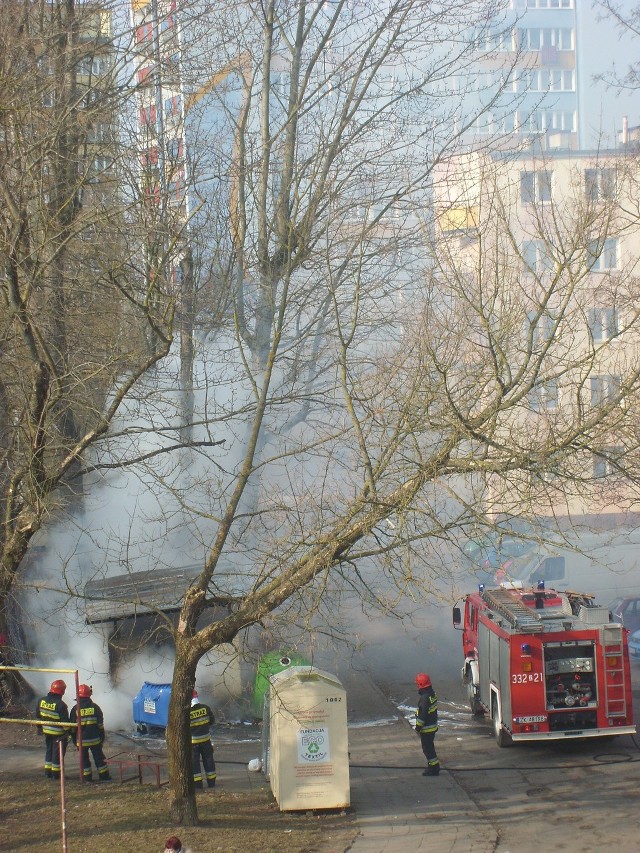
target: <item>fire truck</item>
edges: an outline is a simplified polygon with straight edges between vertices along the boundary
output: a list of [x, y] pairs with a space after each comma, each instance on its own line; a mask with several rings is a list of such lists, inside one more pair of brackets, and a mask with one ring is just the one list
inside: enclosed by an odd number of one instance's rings
[[501, 747], [517, 742], [634, 734], [630, 667], [625, 627], [614, 620], [607, 608], [596, 605], [592, 596], [575, 592], [546, 589], [541, 581], [535, 588], [526, 588], [516, 581], [488, 590], [481, 584], [478, 591], [464, 597], [464, 620], [459, 606], [453, 609], [454, 627], [462, 630], [464, 661], [462, 680], [467, 689], [472, 714], [491, 716], [496, 742]]

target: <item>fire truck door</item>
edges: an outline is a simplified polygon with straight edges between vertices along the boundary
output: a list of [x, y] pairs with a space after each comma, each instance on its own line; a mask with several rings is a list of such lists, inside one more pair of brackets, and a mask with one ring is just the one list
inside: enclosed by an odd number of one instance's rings
[[490, 710], [491, 693], [489, 685], [492, 677], [491, 659], [490, 646], [492, 634], [483, 624], [478, 624], [478, 653], [479, 675], [479, 700], [486, 709]]
[[478, 655], [480, 686], [479, 693], [480, 702], [491, 714], [492, 695], [499, 694], [501, 715], [502, 721], [509, 720], [511, 716], [509, 643], [490, 630], [480, 623], [478, 630]]

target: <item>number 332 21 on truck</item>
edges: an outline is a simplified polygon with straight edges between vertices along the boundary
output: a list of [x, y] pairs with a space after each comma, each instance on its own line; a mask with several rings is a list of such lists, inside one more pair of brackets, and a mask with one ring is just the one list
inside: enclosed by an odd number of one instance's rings
[[597, 606], [589, 594], [548, 589], [541, 583], [535, 588], [524, 588], [520, 583], [505, 583], [495, 589], [487, 589], [481, 584], [478, 591], [465, 596], [463, 609], [455, 607], [453, 611], [454, 627], [461, 629], [464, 658], [462, 676], [473, 714], [490, 716], [498, 746], [506, 746], [513, 742], [552, 740], [634, 734], [630, 668], [627, 644], [627, 632], [622, 624], [613, 620], [608, 608]]

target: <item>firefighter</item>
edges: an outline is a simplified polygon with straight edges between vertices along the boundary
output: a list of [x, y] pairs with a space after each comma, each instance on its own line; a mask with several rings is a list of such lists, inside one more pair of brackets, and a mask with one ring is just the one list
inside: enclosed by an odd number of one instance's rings
[[[105, 739], [104, 721], [102, 709], [92, 699], [92, 687], [82, 683], [78, 689], [78, 702], [72, 709], [70, 715], [70, 721], [75, 723], [79, 720], [81, 725], [82, 747], [83, 780], [89, 782], [93, 780], [90, 754], [91, 752], [98, 776], [98, 781], [110, 781], [111, 777], [102, 746]], [[76, 727], [72, 734], [75, 745], [79, 748], [78, 731]]]
[[438, 701], [429, 676], [424, 673], [418, 673], [415, 679], [419, 695], [419, 703], [416, 712], [416, 719], [415, 730], [420, 736], [422, 749], [427, 761], [427, 767], [423, 772], [422, 776], [439, 776], [440, 766], [434, 744], [435, 736], [438, 729]]
[[209, 788], [215, 787], [216, 779], [216, 769], [212, 745], [210, 737], [210, 728], [216, 720], [209, 706], [199, 701], [198, 694], [194, 689], [192, 696], [190, 712], [190, 727], [192, 750], [193, 777], [195, 788], [200, 789], [204, 788], [200, 762], [202, 758], [207, 784]]
[[69, 722], [69, 713], [67, 704], [62, 699], [66, 690], [66, 685], [63, 680], [57, 679], [52, 682], [48, 694], [39, 701], [36, 714], [38, 719], [44, 720], [43, 726], [38, 726], [45, 737], [45, 777], [59, 780], [61, 772], [60, 747], [62, 745], [62, 757], [66, 753], [68, 730], [59, 723]]

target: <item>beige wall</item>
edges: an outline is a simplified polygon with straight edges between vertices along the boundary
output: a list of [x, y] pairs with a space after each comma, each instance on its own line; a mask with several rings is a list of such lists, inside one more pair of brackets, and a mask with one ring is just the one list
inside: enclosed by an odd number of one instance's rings
[[[441, 165], [434, 177], [434, 197], [437, 227], [435, 241], [443, 280], [451, 281], [452, 271], [472, 288], [482, 280], [500, 279], [502, 307], [511, 323], [510, 333], [522, 339], [522, 347], [540, 345], [540, 335], [554, 338], [544, 360], [547, 376], [557, 375], [547, 399], [525, 399], [505, 417], [504, 430], [533, 431], [551, 429], [553, 422], [582, 404], [587, 418], [593, 392], [592, 379], [602, 384], [603, 392], [632, 369], [640, 354], [636, 320], [640, 246], [639, 208], [636, 157], [628, 154], [562, 152], [534, 156], [530, 153], [481, 151], [460, 155]], [[594, 457], [587, 449], [573, 458], [574, 481], [570, 485], [551, 471], [542, 478], [520, 473], [494, 480], [487, 512], [517, 512], [519, 505], [535, 506], [539, 515], [614, 515], [638, 508], [636, 487], [616, 475], [592, 480]], [[585, 170], [597, 170], [600, 189], [606, 194], [609, 177], [615, 173], [616, 198], [588, 199], [585, 188]], [[522, 203], [521, 173], [532, 175], [534, 191], [547, 191], [543, 173], [550, 173], [551, 201]], [[620, 333], [614, 345], [606, 345], [592, 336], [597, 312], [604, 330], [615, 312]], [[560, 275], [563, 286], [555, 288], [536, 325], [532, 340], [527, 341], [528, 313], [537, 311], [550, 291], [550, 277]], [[586, 246], [596, 241], [604, 250], [594, 271], [588, 271]], [[577, 353], [592, 355], [588, 371], [583, 363], [572, 368]], [[612, 421], [611, 447], [623, 442]], [[554, 329], [553, 318], [563, 306], [564, 320]], [[616, 267], [609, 266], [615, 245]], [[535, 257], [534, 269], [526, 266]]]

